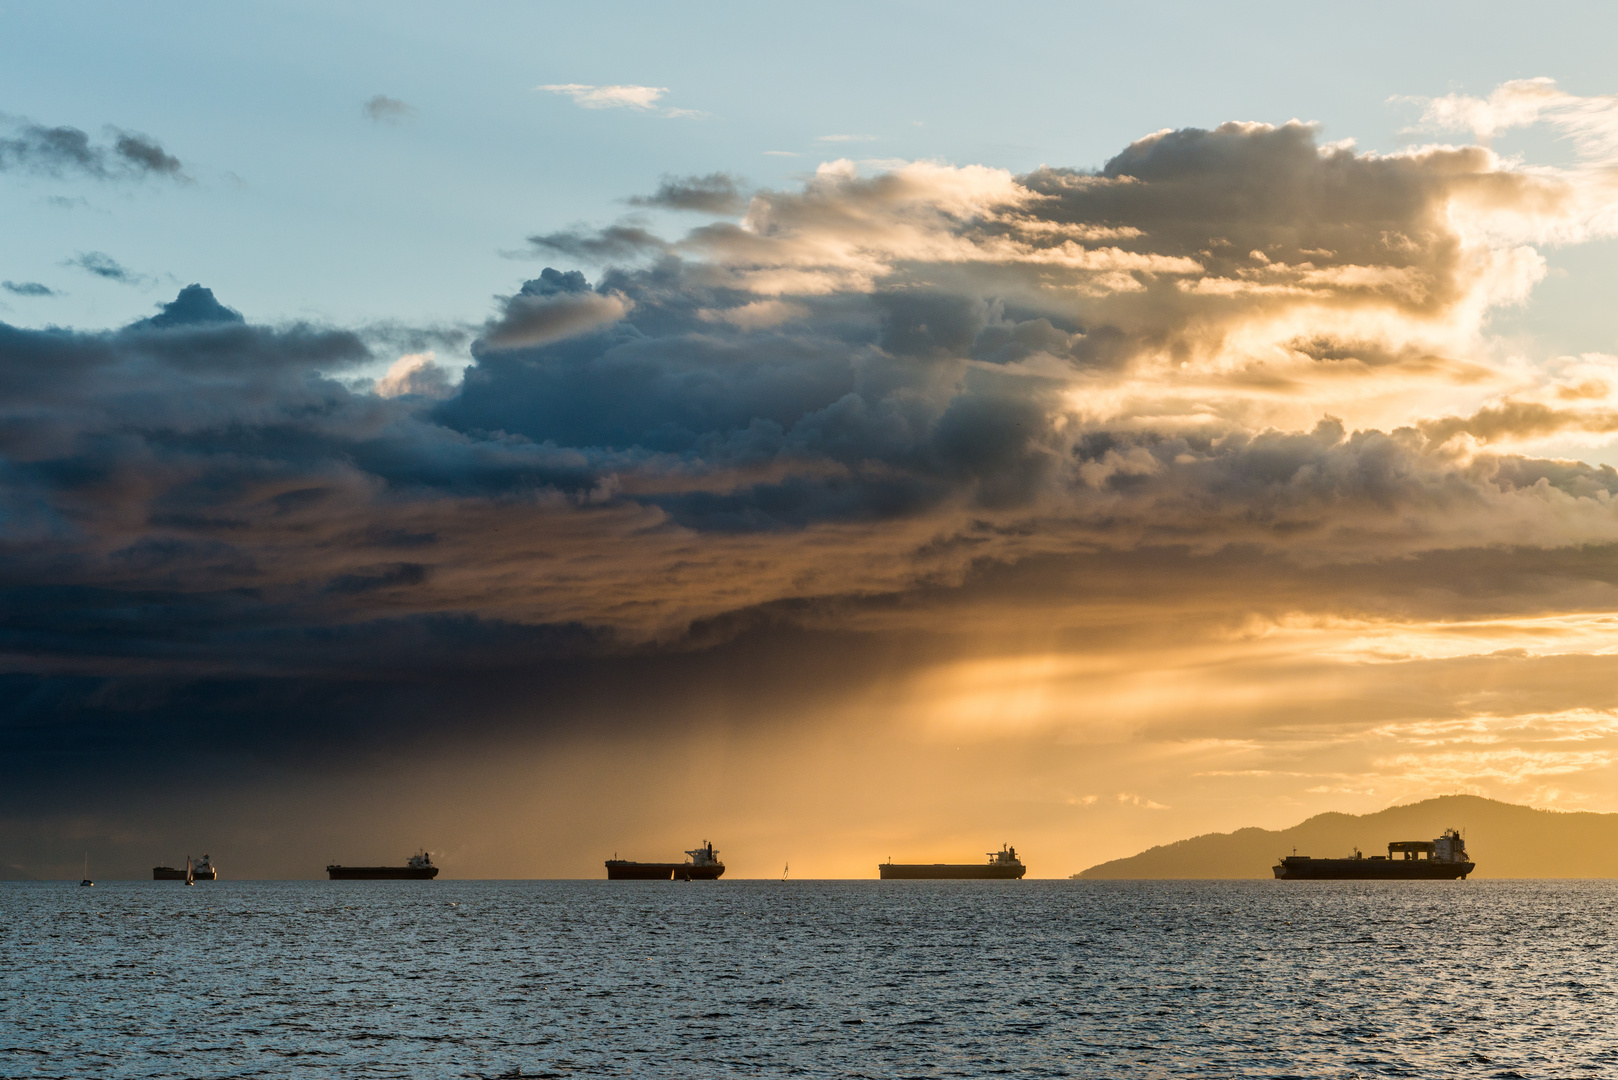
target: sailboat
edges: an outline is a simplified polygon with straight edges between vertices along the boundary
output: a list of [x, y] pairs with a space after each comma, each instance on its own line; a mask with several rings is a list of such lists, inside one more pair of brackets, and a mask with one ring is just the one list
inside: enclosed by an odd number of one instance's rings
[[88, 875], [87, 852], [84, 861], [84, 876], [80, 883], [80, 887], [93, 887], [95, 883]]
[[784, 865], [782, 881], [784, 882], [787, 880], [789, 869], [789, 863]]
[[188, 854], [185, 878], [185, 885], [190, 886], [195, 884], [194, 875], [194, 866], [191, 858]]

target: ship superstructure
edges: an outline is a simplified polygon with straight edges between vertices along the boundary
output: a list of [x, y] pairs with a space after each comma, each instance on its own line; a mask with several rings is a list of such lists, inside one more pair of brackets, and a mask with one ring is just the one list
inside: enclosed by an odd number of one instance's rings
[[1026, 872], [1026, 868], [1019, 858], [1014, 847], [1005, 844], [999, 852], [988, 852], [987, 864], [897, 864], [890, 861], [879, 865], [880, 879], [932, 879], [936, 880], [953, 879], [983, 880], [988, 879], [1021, 879]]
[[1286, 880], [1448, 880], [1463, 879], [1476, 868], [1468, 858], [1461, 832], [1451, 828], [1432, 841], [1398, 841], [1388, 843], [1388, 855], [1366, 857], [1356, 849], [1350, 858], [1317, 858], [1295, 855], [1283, 857], [1273, 869], [1275, 878]]
[[612, 880], [717, 880], [726, 870], [711, 842], [704, 840], [700, 847], [684, 852], [691, 858], [685, 863], [636, 862], [614, 858], [606, 861], [607, 879]]

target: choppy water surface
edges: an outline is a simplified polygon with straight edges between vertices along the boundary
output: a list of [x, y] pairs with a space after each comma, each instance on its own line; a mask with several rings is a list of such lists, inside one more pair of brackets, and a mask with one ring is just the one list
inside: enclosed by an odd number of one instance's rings
[[170, 883], [0, 884], [0, 1076], [362, 1077], [653, 1076], [1539, 1077], [1618, 1076], [1613, 959], [1618, 883], [802, 882], [222, 882], [188, 888]]

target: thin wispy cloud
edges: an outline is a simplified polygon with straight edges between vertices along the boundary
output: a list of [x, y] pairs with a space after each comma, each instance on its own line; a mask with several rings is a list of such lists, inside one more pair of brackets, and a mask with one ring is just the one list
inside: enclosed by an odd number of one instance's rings
[[793, 158], [802, 156], [799, 152], [776, 150], [767, 150], [762, 152], [764, 156], [769, 156]]
[[625, 108], [644, 110], [653, 110], [657, 108], [657, 102], [668, 93], [668, 88], [628, 84], [606, 85], [571, 84], [548, 84], [535, 87], [534, 90], [567, 96], [582, 108], [592, 109]]
[[1591, 157], [1618, 153], [1618, 95], [1584, 97], [1563, 92], [1551, 78], [1516, 79], [1503, 84], [1483, 98], [1458, 93], [1432, 98], [1397, 95], [1391, 101], [1423, 105], [1423, 114], [1411, 131], [1440, 131], [1467, 130], [1480, 139], [1490, 139], [1506, 130], [1545, 122], [1575, 140], [1581, 153]]
[[103, 252], [92, 251], [81, 253], [70, 259], [64, 261], [63, 265], [77, 268], [103, 279], [129, 285], [144, 285], [151, 280], [148, 276], [132, 270], [124, 266], [115, 259]]
[[634, 196], [627, 200], [631, 206], [724, 214], [738, 213], [745, 208], [747, 200], [741, 181], [728, 173], [716, 171], [705, 175], [682, 177], [664, 176], [656, 192], [648, 196]]
[[816, 142], [835, 143], [851, 143], [876, 141], [877, 136], [852, 134], [830, 134], [816, 137]]
[[56, 291], [41, 283], [35, 282], [18, 282], [7, 280], [0, 283], [0, 288], [15, 295], [29, 297], [52, 297], [58, 295]]
[[628, 84], [598, 85], [570, 83], [541, 85], [533, 88], [537, 92], [545, 92], [566, 96], [581, 108], [601, 110], [620, 108], [655, 114], [667, 118], [694, 118], [708, 116], [701, 110], [659, 105], [660, 100], [669, 92], [668, 88]]

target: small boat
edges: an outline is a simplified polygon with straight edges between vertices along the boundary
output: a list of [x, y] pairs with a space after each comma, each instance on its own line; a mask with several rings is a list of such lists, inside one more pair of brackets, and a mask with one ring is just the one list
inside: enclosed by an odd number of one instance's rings
[[88, 875], [87, 856], [86, 852], [84, 863], [84, 875], [80, 883], [80, 887], [93, 887], [95, 883]]
[[195, 884], [194, 871], [193, 863], [189, 854], [187, 858], [184, 882], [186, 886], [191, 886]]

